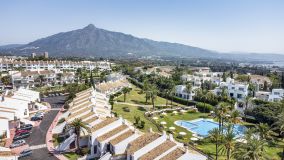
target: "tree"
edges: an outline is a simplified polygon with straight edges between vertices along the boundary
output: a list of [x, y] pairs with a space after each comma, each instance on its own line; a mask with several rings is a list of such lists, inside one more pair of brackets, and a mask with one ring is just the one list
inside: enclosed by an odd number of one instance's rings
[[[280, 138], [281, 136], [283, 141], [284, 137], [283, 139], [284, 136], [284, 110], [277, 116], [276, 120], [277, 119], [275, 123], [272, 125], [276, 127], [274, 128], [279, 131], [279, 133], [278, 131]], [[284, 145], [283, 147], [282, 156], [281, 160], [284, 160]]]
[[187, 103], [188, 101], [187, 105], [189, 105], [189, 96], [191, 93], [192, 89], [192, 85], [189, 81], [186, 85], [186, 93], [188, 94]]
[[237, 143], [235, 148], [236, 148], [233, 153], [233, 157], [236, 159], [245, 160], [262, 160], [267, 159], [263, 156], [265, 155], [264, 144], [265, 146], [265, 141], [261, 140], [258, 139], [253, 136], [249, 139], [245, 140], [248, 142], [244, 145], [243, 143]]
[[5, 76], [1, 77], [1, 82], [6, 86], [11, 84], [12, 82], [12, 80], [10, 76]]
[[131, 89], [128, 87], [124, 87], [122, 90], [122, 91], [124, 95], [124, 103], [126, 100], [126, 94], [130, 92]]
[[244, 117], [246, 122], [247, 113], [246, 112], [247, 108], [248, 110], [248, 105], [251, 99], [251, 97], [250, 96], [246, 96], [245, 99], [245, 104]]
[[223, 139], [223, 143], [226, 153], [226, 154], [227, 159], [225, 160], [230, 160], [231, 156], [231, 152], [234, 150], [235, 144], [236, 143], [235, 140], [235, 134], [233, 132], [233, 125], [229, 124], [228, 125], [226, 128], [226, 132], [223, 136], [222, 141]]
[[218, 160], [219, 148], [218, 150], [219, 144], [220, 139], [221, 141], [221, 136], [218, 128], [214, 128], [213, 130], [209, 131], [209, 137], [213, 143], [215, 143], [216, 160]]
[[147, 79], [146, 78], [143, 82], [143, 91], [145, 94], [145, 98], [146, 104], [150, 98], [150, 91], [149, 80]]
[[261, 123], [257, 125], [256, 126], [256, 130], [259, 134], [260, 139], [263, 140], [268, 140], [272, 138], [273, 131], [271, 129], [267, 123]]
[[109, 102], [111, 106], [111, 110], [113, 110], [114, 100], [114, 95], [110, 95], [109, 100]]
[[150, 92], [151, 102], [152, 100], [153, 109], [155, 109], [155, 102], [158, 92], [157, 87], [154, 85], [153, 84], [150, 88], [151, 91]]
[[250, 90], [249, 94], [252, 98], [253, 97], [255, 96], [256, 86], [254, 84], [250, 83], [248, 87], [249, 92]]
[[90, 86], [93, 86], [94, 88], [94, 80], [92, 72], [91, 71], [90, 78]]
[[268, 90], [268, 83], [269, 82], [265, 81], [264, 82], [263, 90], [266, 91]]
[[240, 118], [240, 112], [237, 110], [235, 110], [231, 112], [230, 117], [230, 121], [232, 124], [236, 124], [240, 123], [241, 119]]
[[78, 154], [79, 152], [80, 154], [81, 150], [79, 143], [81, 129], [87, 129], [85, 130], [89, 131], [89, 129], [84, 122], [80, 119], [77, 118], [71, 122], [70, 126], [74, 128], [75, 132], [74, 132], [76, 135], [76, 148]]

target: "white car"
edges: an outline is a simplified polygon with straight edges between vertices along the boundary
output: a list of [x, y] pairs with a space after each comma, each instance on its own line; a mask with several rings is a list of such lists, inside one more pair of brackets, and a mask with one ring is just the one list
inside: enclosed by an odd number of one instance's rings
[[25, 140], [18, 140], [14, 142], [10, 145], [10, 148], [13, 148], [21, 146], [26, 144]]

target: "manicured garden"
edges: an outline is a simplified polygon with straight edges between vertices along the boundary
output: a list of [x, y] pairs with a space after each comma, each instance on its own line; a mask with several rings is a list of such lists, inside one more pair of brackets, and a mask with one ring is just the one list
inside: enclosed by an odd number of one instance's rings
[[[132, 86], [132, 90], [126, 95], [126, 99], [125, 103], [129, 103], [141, 105], [152, 105], [151, 100], [149, 100], [148, 99], [147, 104], [145, 99], [146, 95], [147, 94], [143, 93], [141, 89], [133, 85]], [[167, 100], [164, 98], [160, 98], [162, 97], [157, 96], [154, 102], [156, 106], [165, 106], [167, 102]], [[115, 99], [119, 102], [124, 102], [124, 96], [122, 93], [120, 96]], [[174, 102], [171, 103], [175, 106], [179, 105], [180, 107], [181, 105]], [[171, 102], [172, 101], [168, 100], [168, 105], [170, 106]]]

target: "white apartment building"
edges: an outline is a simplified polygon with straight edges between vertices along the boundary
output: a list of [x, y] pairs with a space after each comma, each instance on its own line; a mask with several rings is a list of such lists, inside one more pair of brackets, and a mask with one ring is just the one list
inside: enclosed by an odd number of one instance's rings
[[186, 74], [181, 76], [182, 81], [186, 81], [185, 82], [189, 81], [193, 83], [193, 86], [197, 87], [201, 87], [201, 84], [205, 81], [211, 81], [211, 82], [216, 84], [219, 85], [221, 81], [222, 77], [221, 79], [223, 73], [221, 72], [211, 72], [204, 71], [200, 72], [194, 72], [191, 76], [190, 74]]
[[194, 90], [199, 87], [192, 87], [192, 89], [189, 93], [188, 90], [187, 92], [186, 85], [178, 85], [176, 86], [175, 87], [175, 96], [188, 100], [193, 100], [193, 98], [195, 95]]
[[255, 97], [262, 100], [267, 101], [273, 102], [277, 102], [281, 101], [284, 97], [284, 89], [272, 89], [272, 91], [270, 92], [266, 92], [260, 91], [256, 92]]
[[[175, 141], [171, 135], [168, 136], [165, 131], [163, 134], [154, 133], [151, 131], [148, 133], [143, 133], [135, 129], [132, 124], [120, 117], [121, 118], [112, 117], [112, 115], [108, 116], [94, 110], [96, 107], [94, 103], [88, 99], [92, 97], [92, 93], [97, 91], [95, 91], [91, 88], [77, 94], [75, 99], [71, 102], [69, 110], [62, 115], [62, 116], [66, 118], [67, 124], [77, 118], [85, 122], [90, 129], [90, 133], [88, 133], [84, 130], [82, 130], [79, 145], [82, 146], [88, 146], [90, 149], [90, 154], [86, 157], [91, 158], [97, 158], [109, 160], [114, 159], [136, 160], [139, 159], [143, 160], [152, 159], [159, 159], [170, 160], [174, 159], [183, 160], [206, 160], [207, 157], [195, 151], [190, 151], [181, 144]], [[54, 149], [58, 151], [68, 151], [77, 138], [72, 129], [66, 132], [70, 136]], [[60, 133], [58, 128], [64, 123], [57, 125], [53, 132]]]
[[21, 68], [25, 70], [50, 70], [54, 69], [67, 70], [71, 70], [75, 71], [79, 68], [84, 68], [88, 70], [92, 70], [96, 68], [99, 68], [99, 70], [111, 70], [111, 63], [107, 61], [99, 61], [95, 62], [89, 61], [57, 61], [59, 60], [51, 61], [34, 61], [18, 60], [20, 61], [13, 59], [1, 58], [0, 61], [0, 71], [11, 71], [16, 69], [17, 68]]
[[125, 87], [131, 87], [131, 85], [125, 77], [123, 78], [118, 80], [105, 82], [100, 83], [95, 86], [96, 90], [97, 91], [101, 93], [106, 94], [108, 96], [112, 94], [114, 94], [120, 91]]
[[0, 117], [0, 127], [1, 125], [0, 132], [0, 136], [2, 136], [6, 135], [7, 138], [10, 138], [10, 132], [9, 123], [9, 119], [5, 117]]
[[244, 101], [246, 96], [248, 96], [248, 84], [236, 83], [235, 84], [234, 79], [228, 78], [227, 77], [226, 82], [221, 82], [219, 87], [217, 87], [214, 89], [214, 93], [217, 95], [220, 95], [222, 93], [222, 89], [226, 89], [228, 92], [228, 96], [229, 96], [236, 99], [238, 101]]
[[73, 72], [65, 72], [58, 70], [37, 70], [33, 71], [27, 70], [25, 71], [9, 71], [9, 73], [11, 76], [12, 80], [13, 88], [33, 88], [37, 86], [35, 85], [40, 85], [53, 86], [57, 84], [61, 84], [61, 85], [65, 83], [67, 84], [69, 83], [73, 83], [75, 79], [75, 73]]

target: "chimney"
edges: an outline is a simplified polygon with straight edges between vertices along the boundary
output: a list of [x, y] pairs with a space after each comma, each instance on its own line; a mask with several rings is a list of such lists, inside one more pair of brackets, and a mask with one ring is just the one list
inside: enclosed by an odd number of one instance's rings
[[149, 130], [150, 133], [153, 133], [152, 127], [150, 127]]

